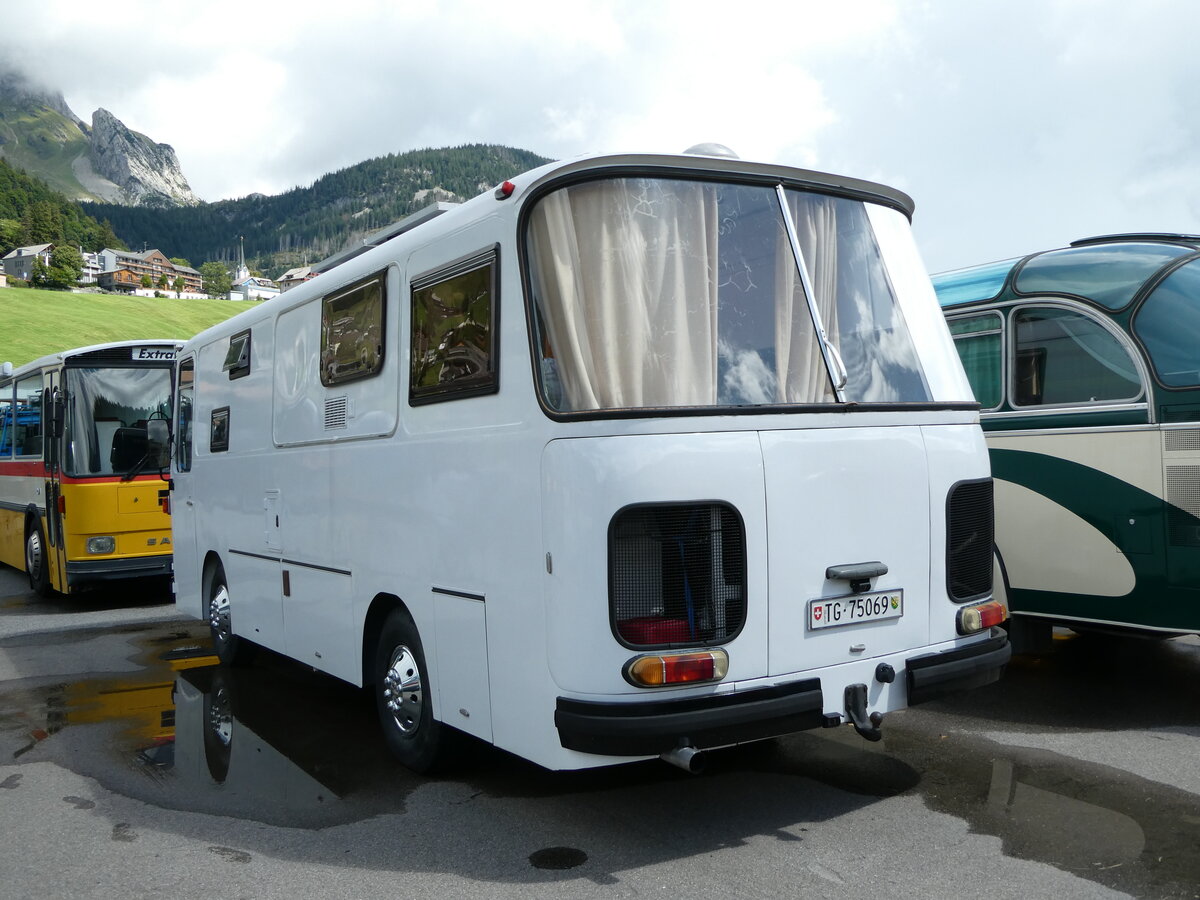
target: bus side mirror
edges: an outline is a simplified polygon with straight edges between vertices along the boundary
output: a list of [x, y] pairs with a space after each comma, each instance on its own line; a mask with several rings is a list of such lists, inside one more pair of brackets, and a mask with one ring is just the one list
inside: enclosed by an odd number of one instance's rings
[[168, 468], [170, 461], [170, 432], [168, 422], [164, 419], [151, 419], [146, 423], [147, 431], [147, 455], [149, 463], [155, 468], [161, 469]]
[[50, 436], [56, 439], [62, 437], [64, 428], [65, 408], [64, 400], [61, 390], [55, 389], [51, 395], [49, 407], [50, 413]]

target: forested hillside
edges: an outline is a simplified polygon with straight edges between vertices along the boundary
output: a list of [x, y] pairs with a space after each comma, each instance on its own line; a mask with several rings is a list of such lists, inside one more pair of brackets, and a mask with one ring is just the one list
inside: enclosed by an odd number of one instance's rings
[[5, 159], [0, 159], [0, 257], [18, 246], [46, 243], [64, 244], [94, 251], [109, 247], [121, 249], [127, 246], [118, 239], [109, 223], [98, 221], [81, 210], [80, 206], [48, 187], [46, 183], [14, 168]]
[[256, 195], [187, 208], [159, 209], [92, 203], [82, 205], [93, 216], [111, 221], [113, 228], [135, 247], [145, 245], [168, 248], [171, 254], [194, 260], [235, 260], [239, 237], [243, 237], [246, 256], [252, 266], [275, 276], [304, 259], [314, 263], [361, 237], [438, 200], [466, 200], [512, 176], [549, 161], [528, 151], [492, 145], [470, 145], [453, 148], [421, 150], [379, 157], [324, 176], [311, 185], [273, 196]]

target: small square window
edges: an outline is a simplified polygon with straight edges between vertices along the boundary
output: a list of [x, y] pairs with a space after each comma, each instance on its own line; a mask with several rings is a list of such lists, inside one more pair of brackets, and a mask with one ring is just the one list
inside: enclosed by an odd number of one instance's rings
[[250, 371], [251, 347], [251, 331], [247, 330], [232, 336], [223, 365], [223, 370], [228, 371], [230, 380], [246, 376]]
[[213, 410], [211, 417], [210, 440], [210, 452], [226, 452], [229, 447], [230, 407], [223, 407]]

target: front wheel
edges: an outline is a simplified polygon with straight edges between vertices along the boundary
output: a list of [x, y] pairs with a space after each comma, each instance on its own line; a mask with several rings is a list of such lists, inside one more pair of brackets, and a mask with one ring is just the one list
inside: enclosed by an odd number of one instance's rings
[[230, 596], [222, 566], [218, 564], [212, 576], [209, 589], [208, 616], [215, 653], [221, 663], [232, 666], [243, 665], [249, 662], [253, 652], [253, 645], [232, 632], [232, 614]]
[[54, 592], [50, 584], [47, 548], [41, 525], [39, 521], [32, 521], [27, 533], [25, 545], [25, 563], [31, 589], [38, 595], [44, 598], [51, 596]]
[[449, 757], [448, 749], [454, 737], [453, 731], [434, 719], [428, 669], [420, 638], [412, 618], [406, 611], [398, 609], [390, 614], [383, 627], [377, 647], [374, 673], [377, 708], [387, 748], [407, 767], [418, 773], [428, 773], [444, 765]]

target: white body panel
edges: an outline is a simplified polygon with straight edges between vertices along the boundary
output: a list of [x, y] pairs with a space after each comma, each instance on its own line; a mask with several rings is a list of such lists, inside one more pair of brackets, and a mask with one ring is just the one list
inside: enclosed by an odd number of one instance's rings
[[[373, 604], [394, 599], [410, 611], [425, 646], [436, 718], [550, 768], [578, 768], [620, 760], [563, 749], [553, 720], [557, 698], [635, 701], [731, 692], [820, 676], [829, 712], [841, 713], [845, 685], [872, 683], [871, 710], [898, 709], [906, 703], [903, 676], [889, 686], [873, 682], [874, 667], [887, 660], [902, 672], [906, 657], [975, 641], [957, 637], [945, 583], [945, 501], [952, 484], [988, 476], [987, 456], [964, 376], [929, 289], [903, 308], [935, 402], [964, 404], [954, 409], [552, 420], [537, 403], [517, 239], [520, 193], [548, 174], [523, 176], [508, 203], [486, 194], [193, 339], [180, 355], [196, 358], [195, 441], [192, 472], [176, 474], [176, 502], [195, 502], [175, 523], [178, 606], [198, 618], [206, 615], [200, 575], [208, 561], [219, 560], [227, 575], [235, 633], [358, 685], [373, 651], [363, 635]], [[722, 683], [646, 692], [627, 683], [620, 672], [633, 653], [616, 640], [609, 620], [607, 534], [614, 513], [631, 504], [720, 501], [737, 508], [745, 527], [747, 599], [746, 624], [727, 645], [731, 668]], [[424, 273], [492, 246], [499, 256], [499, 393], [415, 406], [408, 403], [410, 284]], [[384, 367], [381, 375], [326, 389], [318, 378], [320, 300], [331, 292], [381, 270], [387, 272]], [[824, 578], [826, 566], [876, 559], [890, 566], [878, 585], [905, 589], [905, 615], [891, 622], [809, 633], [803, 618], [808, 599], [850, 591]], [[250, 373], [233, 381], [222, 367], [230, 336], [249, 328], [253, 334]], [[230, 408], [229, 450], [211, 453], [207, 434], [213, 410]], [[882, 209], [881, 248], [906, 240], [903, 214]], [[330, 431], [323, 419], [326, 402], [345, 396], [352, 411], [343, 430]], [[900, 296], [923, 279], [911, 266], [890, 273]]]

